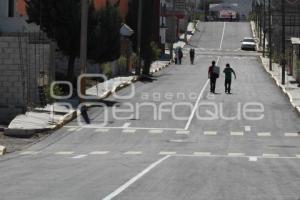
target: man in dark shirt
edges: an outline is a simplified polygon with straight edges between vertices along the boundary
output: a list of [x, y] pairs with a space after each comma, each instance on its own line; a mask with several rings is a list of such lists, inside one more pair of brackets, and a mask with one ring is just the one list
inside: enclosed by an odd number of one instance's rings
[[190, 48], [190, 59], [192, 66], [194, 64], [195, 52], [196, 51], [192, 48], [191, 50]]
[[226, 64], [226, 67], [223, 72], [225, 73], [225, 93], [231, 94], [231, 88], [232, 78], [232, 74], [234, 74], [236, 80], [236, 74], [234, 70], [230, 67], [230, 64]]
[[208, 74], [210, 81], [210, 91], [211, 93], [215, 93], [216, 83], [218, 77], [219, 79], [219, 74], [217, 73], [216, 72], [218, 68], [216, 65], [216, 63], [217, 62], [213, 61], [211, 66], [209, 67]]

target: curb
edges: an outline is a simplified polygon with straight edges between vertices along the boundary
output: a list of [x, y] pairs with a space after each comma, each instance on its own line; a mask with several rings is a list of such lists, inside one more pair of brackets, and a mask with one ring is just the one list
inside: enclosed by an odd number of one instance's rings
[[270, 76], [277, 86], [278, 87], [280, 88], [283, 93], [284, 94], [285, 94], [289, 101], [292, 106], [292, 108], [293, 106], [299, 115], [300, 115], [300, 106], [298, 106], [294, 104], [292, 95], [285, 89], [285, 87], [280, 84], [280, 83], [274, 76], [270, 71], [268, 71], [267, 67], [264, 63], [263, 61], [263, 57], [261, 55], [260, 57], [262, 65], [265, 70]]
[[1, 145], [0, 146], [0, 156], [4, 155], [5, 153], [6, 155], [6, 147]]

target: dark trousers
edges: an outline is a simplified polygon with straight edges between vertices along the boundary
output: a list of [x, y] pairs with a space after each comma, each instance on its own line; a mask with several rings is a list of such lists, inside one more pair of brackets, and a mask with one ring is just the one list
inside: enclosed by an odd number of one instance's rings
[[216, 81], [217, 79], [215, 77], [211, 77], [213, 78], [210, 78], [210, 91], [213, 93], [215, 93]]
[[194, 57], [190, 57], [191, 64], [194, 64]]
[[231, 81], [232, 83], [231, 79], [225, 79], [225, 92], [231, 93]]

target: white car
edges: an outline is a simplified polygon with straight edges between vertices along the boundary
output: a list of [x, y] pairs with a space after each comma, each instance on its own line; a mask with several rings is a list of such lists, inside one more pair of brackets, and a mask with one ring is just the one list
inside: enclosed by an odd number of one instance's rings
[[242, 45], [241, 43], [241, 49], [244, 50], [251, 50], [255, 51], [256, 49], [256, 43], [254, 38], [247, 37], [245, 38], [241, 41]]

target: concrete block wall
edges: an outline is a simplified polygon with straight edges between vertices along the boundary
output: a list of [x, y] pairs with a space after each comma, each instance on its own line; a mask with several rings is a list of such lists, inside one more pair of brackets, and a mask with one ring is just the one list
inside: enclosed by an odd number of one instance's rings
[[19, 114], [29, 105], [33, 105], [39, 103], [38, 91], [37, 89], [39, 85], [42, 85], [49, 80], [47, 76], [43, 77], [39, 76], [43, 70], [45, 74], [49, 74], [49, 69], [50, 61], [49, 57], [50, 51], [50, 44], [31, 44], [30, 37], [24, 36], [21, 37], [17, 36], [0, 36], [0, 113], [0, 123], [7, 123], [11, 120], [18, 114]]

